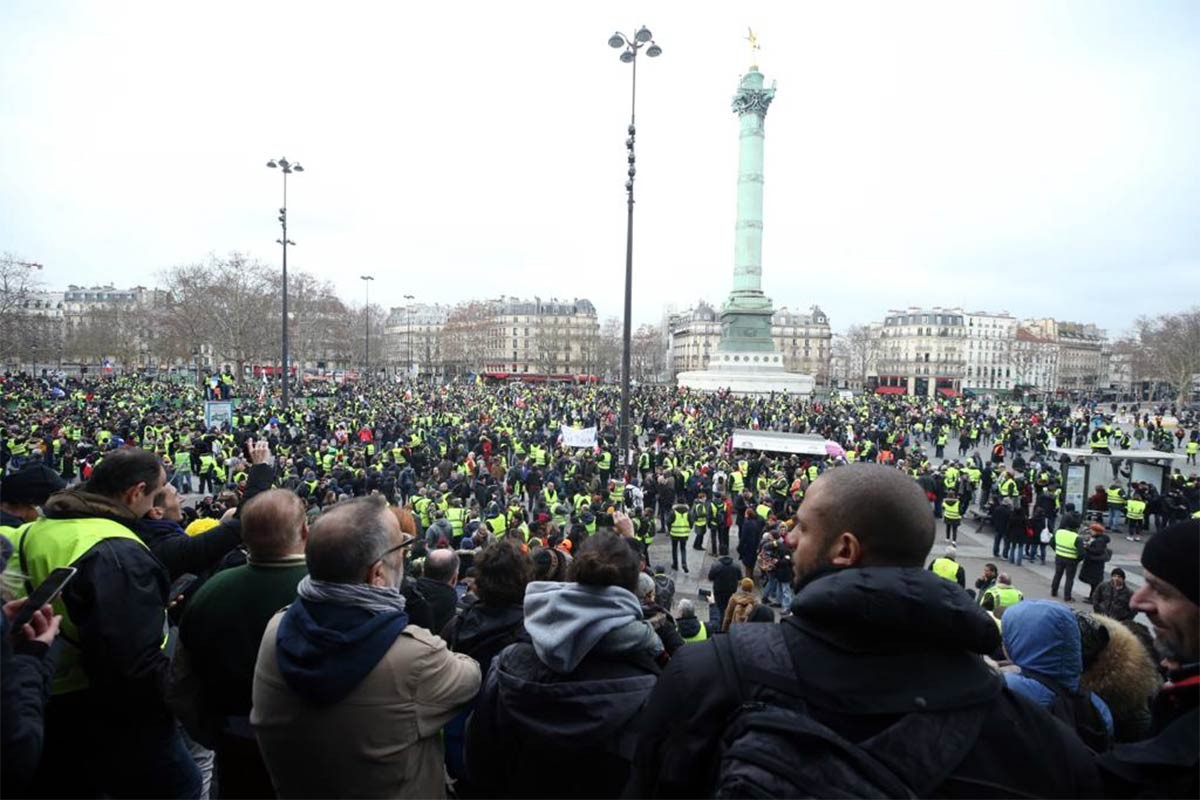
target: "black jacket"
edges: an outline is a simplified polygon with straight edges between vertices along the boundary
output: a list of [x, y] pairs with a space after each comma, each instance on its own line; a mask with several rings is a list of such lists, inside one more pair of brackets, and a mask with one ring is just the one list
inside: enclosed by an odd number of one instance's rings
[[1200, 678], [1200, 664], [1193, 663], [1173, 672], [1171, 678], [1155, 698], [1153, 711], [1155, 736], [1142, 742], [1118, 745], [1100, 758], [1107, 797], [1128, 798], [1195, 798], [1200, 796]]
[[[165, 566], [172, 581], [185, 574], [204, 575], [216, 569], [224, 556], [241, 544], [240, 520], [236, 517], [196, 536], [189, 536], [177, 525], [167, 521], [140, 520], [136, 531], [150, 550]], [[252, 466], [247, 476], [242, 506], [257, 494], [270, 488], [274, 475], [274, 468], [266, 463]]]
[[661, 672], [643, 638], [619, 652], [612, 650], [603, 655], [594, 650], [569, 674], [556, 673], [540, 660], [532, 643], [512, 644], [493, 661], [467, 729], [466, 760], [471, 783], [488, 797], [616, 798], [627, 780], [633, 748], [632, 725]]
[[45, 712], [56, 662], [47, 646], [39, 642], [23, 642], [14, 649], [7, 617], [0, 615], [0, 681], [2, 685], [2, 706], [0, 710], [0, 740], [4, 761], [3, 769], [0, 773], [0, 793], [5, 797], [23, 796], [41, 757], [44, 734]]
[[[985, 796], [1098, 796], [1101, 790], [1090, 753], [1070, 732], [1035, 705], [1013, 694], [978, 654], [992, 652], [1000, 637], [990, 617], [956, 586], [920, 568], [864, 568], [838, 571], [812, 579], [795, 598], [792, 615], [779, 625], [749, 625], [738, 633], [738, 655], [753, 664], [756, 648], [780, 646], [782, 626], [789, 626], [798, 646], [788, 645], [798, 673], [797, 680], [815, 718], [852, 740], [863, 741], [907, 714], [987, 705], [987, 719], [976, 745], [945, 781], [929, 788], [928, 796], [980, 797]], [[727, 688], [711, 640], [683, 648], [672, 660], [642, 713], [633, 775], [625, 794], [637, 797], [693, 797], [710, 795], [716, 778], [718, 740], [740, 699]], [[917, 746], [937, 747], [937, 742], [917, 742]]]
[[523, 605], [492, 606], [481, 602], [477, 602], [470, 605], [458, 615], [451, 619], [440, 633], [452, 651], [466, 654], [478, 661], [483, 675], [487, 675], [492, 659], [509, 644], [530, 640], [524, 628], [524, 614]]
[[449, 584], [422, 576], [417, 581], [417, 587], [428, 603], [432, 617], [430, 631], [435, 634], [441, 631], [454, 615], [458, 600], [457, 591]]
[[736, 592], [740, 579], [744, 576], [741, 568], [733, 560], [731, 556], [726, 555], [720, 557], [710, 569], [708, 579], [713, 582], [714, 602], [723, 611], [727, 607], [729, 598]]
[[744, 565], [751, 566], [755, 564], [765, 528], [765, 521], [755, 517], [741, 520], [738, 527], [738, 543], [737, 550], [740, 560]]

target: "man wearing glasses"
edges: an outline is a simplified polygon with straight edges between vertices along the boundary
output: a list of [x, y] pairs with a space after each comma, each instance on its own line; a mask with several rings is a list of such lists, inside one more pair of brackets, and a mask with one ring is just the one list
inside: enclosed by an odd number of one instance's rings
[[443, 750], [439, 730], [476, 696], [481, 677], [477, 662], [467, 656], [450, 652], [441, 638], [409, 622], [400, 588], [404, 573], [405, 553], [416, 538], [401, 531], [397, 518], [379, 495], [340, 502], [312, 524], [305, 553], [309, 574], [299, 583], [296, 602], [273, 617], [265, 632], [256, 665], [251, 719], [270, 777], [279, 796], [351, 796], [444, 797]]

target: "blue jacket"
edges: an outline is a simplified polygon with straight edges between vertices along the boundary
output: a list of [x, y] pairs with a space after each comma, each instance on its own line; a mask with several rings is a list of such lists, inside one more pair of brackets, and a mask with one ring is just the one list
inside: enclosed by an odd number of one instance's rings
[[[1021, 602], [1007, 609], [1002, 620], [1002, 632], [1005, 650], [1011, 660], [1026, 672], [1034, 672], [1072, 692], [1079, 692], [1083, 666], [1081, 638], [1074, 613], [1063, 605], [1047, 600], [1031, 600]], [[1055, 700], [1054, 692], [1035, 680], [1024, 675], [1008, 674], [1004, 676], [1010, 689], [1049, 709]], [[1112, 715], [1104, 701], [1094, 693], [1090, 693], [1090, 699], [1099, 712], [1110, 734], [1114, 731]]]

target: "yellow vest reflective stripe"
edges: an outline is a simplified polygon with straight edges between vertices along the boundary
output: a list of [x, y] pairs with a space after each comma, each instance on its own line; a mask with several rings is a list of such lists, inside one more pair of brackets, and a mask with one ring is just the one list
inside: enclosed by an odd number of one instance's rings
[[938, 576], [957, 583], [959, 566], [956, 561], [946, 557], [940, 557], [933, 562], [932, 571]]
[[961, 519], [960, 504], [959, 500], [955, 499], [953, 500], [945, 500], [943, 503], [943, 516], [948, 521], [956, 521]]
[[1125, 498], [1121, 495], [1121, 490], [1110, 488], [1105, 490], [1106, 492], [1106, 501], [1109, 506], [1118, 507], [1123, 506], [1126, 502]]
[[1143, 520], [1146, 507], [1145, 501], [1134, 499], [1127, 500], [1126, 511], [1126, 515], [1129, 520], [1138, 521]]
[[708, 640], [708, 634], [707, 627], [704, 622], [700, 622], [700, 629], [695, 635], [688, 637], [681, 637], [684, 642], [688, 643]]
[[1068, 529], [1059, 529], [1054, 535], [1053, 542], [1056, 555], [1064, 558], [1077, 560], [1079, 557], [1078, 546], [1079, 534]]
[[687, 537], [691, 530], [691, 525], [686, 511], [675, 511], [670, 527], [670, 535], [674, 537]]
[[[99, 543], [107, 539], [129, 539], [144, 547], [142, 540], [120, 523], [103, 518], [59, 519], [42, 518], [19, 529], [17, 537], [24, 550], [18, 551], [18, 563], [23, 563], [29, 585], [36, 587], [42, 583], [54, 569], [72, 565]], [[66, 646], [60, 653], [52, 685], [52, 694], [57, 695], [86, 689], [91, 683], [80, 661], [81, 652], [77, 646]], [[79, 642], [78, 630], [71, 618], [61, 597], [53, 602], [54, 612], [62, 615], [61, 631], [66, 642]], [[164, 608], [164, 631], [166, 620]]]

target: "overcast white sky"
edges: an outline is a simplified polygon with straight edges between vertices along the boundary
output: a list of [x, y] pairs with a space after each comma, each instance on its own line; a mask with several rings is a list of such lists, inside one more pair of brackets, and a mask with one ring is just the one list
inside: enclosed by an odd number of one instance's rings
[[665, 304], [723, 299], [732, 278], [738, 124], [729, 102], [748, 60], [746, 26], [761, 36], [761, 69], [779, 91], [767, 117], [764, 288], [779, 307], [823, 306], [836, 329], [882, 317], [887, 307], [942, 304], [1097, 322], [1117, 333], [1137, 314], [1182, 309], [1200, 296], [1200, 2], [761, 2], [756, 4], [699, 2], [183, 3], [6, 0], [0, 7], [0, 250], [45, 263], [45, 283], [148, 283], [164, 267], [238, 249], [275, 264], [280, 177], [263, 164], [284, 154], [308, 169], [290, 182], [291, 266], [333, 279], [346, 299], [361, 299], [361, 273], [373, 273], [372, 302], [401, 305], [405, 292], [431, 302], [508, 294], [592, 298], [603, 316], [620, 315], [625, 261], [624, 145], [631, 71], [605, 43], [611, 32], [648, 25], [665, 54], [639, 62], [637, 208], [635, 226], [635, 322], [657, 320]]

